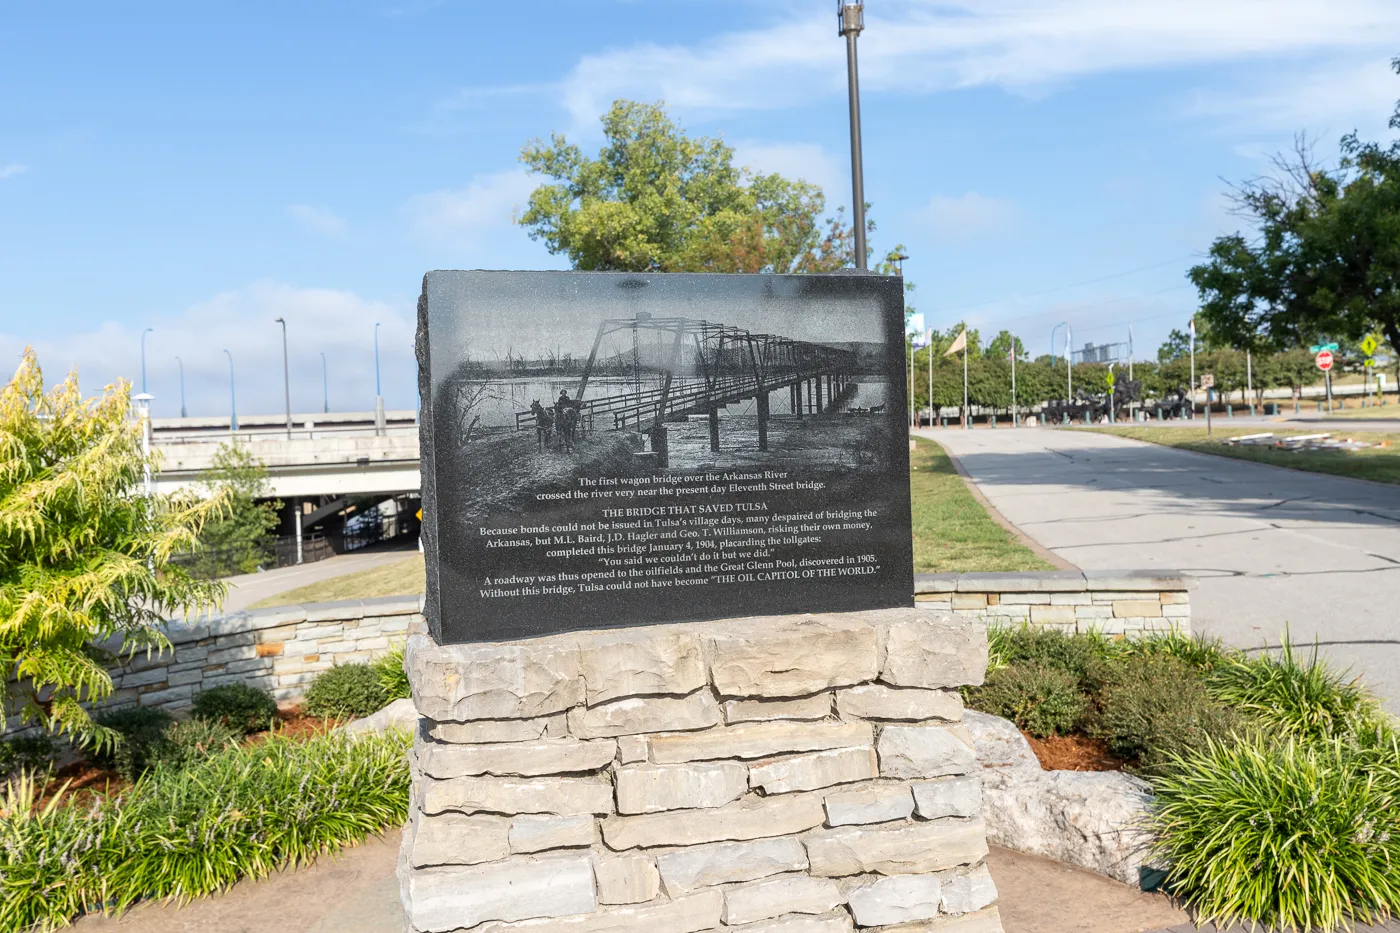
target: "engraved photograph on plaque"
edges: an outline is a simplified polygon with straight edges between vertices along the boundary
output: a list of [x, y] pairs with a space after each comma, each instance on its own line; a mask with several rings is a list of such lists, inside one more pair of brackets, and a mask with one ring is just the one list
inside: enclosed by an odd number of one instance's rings
[[440, 644], [508, 640], [568, 631], [758, 615], [885, 608], [913, 604], [902, 279], [868, 274], [778, 275], [442, 271], [426, 275], [419, 311], [422, 462], [430, 628]]

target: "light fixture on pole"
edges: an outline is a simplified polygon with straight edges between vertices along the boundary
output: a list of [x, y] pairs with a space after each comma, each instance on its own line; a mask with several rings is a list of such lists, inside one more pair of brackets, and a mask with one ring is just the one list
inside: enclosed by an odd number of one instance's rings
[[142, 332], [140, 340], [141, 364], [141, 394], [146, 395], [147, 391], [146, 364], [146, 358], [145, 343], [146, 335], [153, 331], [153, 328], [148, 327]]
[[180, 357], [176, 356], [179, 373], [180, 397], [181, 402], [180, 411], [181, 418], [187, 417], [187, 413], [185, 399], [185, 390], [183, 368], [183, 364]]
[[290, 441], [292, 435], [292, 418], [290, 400], [287, 331], [285, 318], [279, 317], [274, 320], [281, 325], [282, 329], [284, 365], [284, 395], [287, 437]]
[[327, 366], [325, 352], [320, 353], [322, 362], [323, 374], [323, 413], [328, 413], [329, 409], [328, 400], [328, 389]]
[[855, 243], [855, 267], [860, 270], [867, 270], [865, 206], [863, 190], [863, 175], [858, 76], [857, 39], [864, 27], [863, 4], [838, 0], [839, 35], [846, 39], [848, 72], [853, 208], [852, 214]]
[[231, 433], [238, 430], [236, 407], [235, 380], [234, 365], [232, 356], [230, 351], [226, 347], [223, 351], [228, 358], [229, 366], [230, 392], [231, 417], [230, 421]]

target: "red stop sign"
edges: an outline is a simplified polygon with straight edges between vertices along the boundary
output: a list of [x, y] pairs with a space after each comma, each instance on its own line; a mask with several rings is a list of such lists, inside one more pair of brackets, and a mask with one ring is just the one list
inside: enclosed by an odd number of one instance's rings
[[1329, 371], [1333, 366], [1334, 359], [1331, 351], [1324, 349], [1319, 352], [1315, 359], [1316, 365], [1320, 370], [1325, 372]]

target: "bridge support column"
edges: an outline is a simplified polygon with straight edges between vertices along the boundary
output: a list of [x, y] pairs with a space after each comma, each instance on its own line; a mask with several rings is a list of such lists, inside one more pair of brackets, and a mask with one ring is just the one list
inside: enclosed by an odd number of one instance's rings
[[669, 467], [667, 428], [662, 424], [656, 424], [647, 432], [650, 434], [653, 452], [655, 453], [658, 467]]
[[708, 418], [710, 447], [711, 451], [717, 452], [720, 448], [720, 433], [719, 412], [717, 407], [712, 407], [708, 413]]
[[799, 382], [790, 386], [791, 410], [795, 417], [799, 419], [803, 416], [802, 384]]
[[770, 406], [768, 392], [761, 389], [756, 399], [756, 404], [758, 419], [758, 449], [765, 452], [768, 448], [767, 433]]
[[815, 406], [815, 411], [819, 414], [823, 412], [823, 377], [819, 376], [815, 379], [815, 393], [816, 397]]

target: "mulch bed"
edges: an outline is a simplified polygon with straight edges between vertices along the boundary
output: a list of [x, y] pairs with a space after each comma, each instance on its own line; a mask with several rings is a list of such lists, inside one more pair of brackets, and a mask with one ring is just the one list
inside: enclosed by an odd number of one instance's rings
[[1128, 763], [1109, 752], [1106, 741], [1079, 735], [1056, 736], [1045, 739], [1039, 739], [1022, 732], [1045, 770], [1100, 771], [1115, 771], [1124, 770]]

